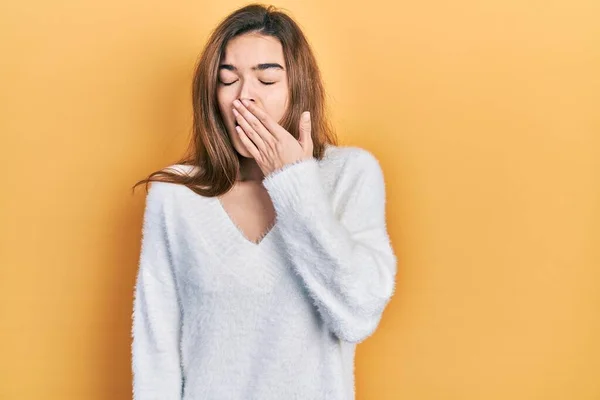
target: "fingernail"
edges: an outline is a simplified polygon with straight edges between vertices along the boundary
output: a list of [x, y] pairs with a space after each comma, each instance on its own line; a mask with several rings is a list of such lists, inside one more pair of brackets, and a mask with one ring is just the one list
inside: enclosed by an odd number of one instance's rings
[[233, 104], [235, 105], [233, 106], [239, 107], [241, 105], [240, 101], [236, 99], [237, 100], [234, 100]]
[[306, 121], [310, 119], [310, 112], [304, 112], [302, 116], [302, 118]]

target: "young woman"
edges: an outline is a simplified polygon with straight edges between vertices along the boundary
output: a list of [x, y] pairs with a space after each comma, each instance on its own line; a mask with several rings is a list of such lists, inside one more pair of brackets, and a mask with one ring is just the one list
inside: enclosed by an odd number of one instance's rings
[[270, 7], [252, 5], [239, 9], [224, 19], [212, 34], [200, 58], [193, 83], [194, 129], [191, 155], [135, 184], [152, 182], [146, 198], [139, 269], [135, 289], [132, 332], [133, 395], [136, 400], [161, 399], [210, 400], [354, 399], [354, 347], [374, 332], [395, 289], [396, 262], [385, 224], [385, 185], [378, 159], [362, 148], [337, 146], [325, 113], [324, 90], [314, 56], [300, 28], [289, 16]]

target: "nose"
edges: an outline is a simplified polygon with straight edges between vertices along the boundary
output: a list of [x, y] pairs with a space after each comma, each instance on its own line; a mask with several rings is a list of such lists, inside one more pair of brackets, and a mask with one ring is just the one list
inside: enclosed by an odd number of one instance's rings
[[250, 80], [244, 80], [244, 82], [242, 83], [239, 95], [239, 99], [241, 100], [245, 99], [254, 102], [256, 102], [254, 91], [251, 83]]

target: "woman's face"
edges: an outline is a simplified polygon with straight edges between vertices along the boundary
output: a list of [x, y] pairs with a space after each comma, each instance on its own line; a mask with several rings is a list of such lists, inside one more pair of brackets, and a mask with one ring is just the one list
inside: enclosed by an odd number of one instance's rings
[[280, 121], [283, 117], [288, 104], [288, 83], [282, 46], [277, 38], [256, 33], [250, 33], [234, 37], [227, 43], [218, 72], [217, 97], [221, 114], [234, 147], [243, 157], [252, 158], [251, 154], [247, 151], [235, 128], [236, 122], [233, 112], [233, 101], [237, 99], [246, 99], [252, 101], [267, 112], [276, 121]]

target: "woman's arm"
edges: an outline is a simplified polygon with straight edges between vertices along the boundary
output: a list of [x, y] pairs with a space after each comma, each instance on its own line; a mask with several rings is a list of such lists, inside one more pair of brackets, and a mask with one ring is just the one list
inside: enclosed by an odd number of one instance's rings
[[334, 215], [332, 203], [322, 183], [317, 160], [313, 158], [288, 165], [266, 177], [263, 182], [271, 197], [277, 214], [279, 230], [286, 250], [296, 272], [302, 279], [324, 321], [341, 340], [358, 343], [364, 340], [374, 332], [379, 323], [384, 309], [394, 292], [397, 261], [388, 236], [385, 219], [385, 187], [383, 174], [378, 161], [373, 155], [365, 150], [357, 148], [343, 167], [344, 171], [337, 184], [341, 186], [341, 216]]
[[181, 311], [176, 288], [173, 270], [166, 234], [164, 206], [167, 193], [165, 183], [151, 183], [146, 200], [143, 226], [141, 251], [135, 288], [132, 331], [132, 347], [133, 400], [182, 400], [182, 373], [180, 361], [180, 327]]

